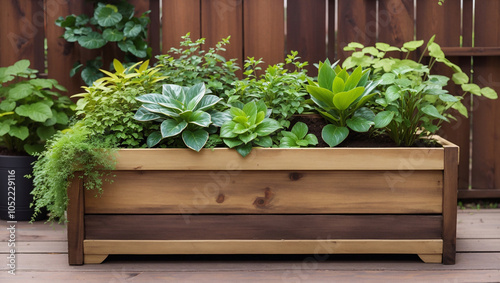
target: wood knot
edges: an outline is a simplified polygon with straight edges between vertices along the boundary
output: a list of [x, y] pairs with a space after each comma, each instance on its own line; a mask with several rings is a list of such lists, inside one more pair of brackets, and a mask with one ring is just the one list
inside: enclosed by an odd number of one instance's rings
[[254, 202], [253, 205], [258, 208], [264, 208], [268, 207], [270, 203], [274, 197], [274, 193], [272, 192], [270, 188], [266, 188], [265, 191], [265, 196], [263, 197], [257, 197]]
[[217, 198], [216, 201], [218, 203], [223, 203], [225, 199], [225, 195], [221, 193], [220, 193]]
[[289, 174], [289, 179], [293, 181], [296, 181], [302, 178], [303, 176], [303, 174], [295, 172], [293, 172]]

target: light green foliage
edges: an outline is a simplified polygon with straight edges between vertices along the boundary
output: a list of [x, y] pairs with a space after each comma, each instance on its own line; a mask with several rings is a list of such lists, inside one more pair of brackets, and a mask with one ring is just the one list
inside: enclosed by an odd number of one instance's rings
[[105, 137], [106, 142], [112, 144], [117, 147], [139, 147], [145, 143], [146, 136], [158, 128], [156, 124], [139, 122], [133, 119], [134, 114], [142, 104], [135, 99], [145, 93], [153, 93], [158, 91], [161, 87], [161, 83], [165, 78], [159, 72], [158, 66], [153, 68], [148, 67], [149, 62], [137, 63], [130, 67], [126, 68], [115, 58], [114, 63], [115, 73], [103, 71], [107, 76], [97, 80], [92, 86], [84, 88], [86, 92], [75, 96], [81, 98], [77, 103], [77, 116], [83, 119], [86, 127], [91, 131], [92, 135], [101, 135]]
[[[91, 49], [98, 49], [111, 42], [116, 42], [121, 51], [125, 53], [125, 62], [136, 62], [140, 59], [151, 58], [151, 49], [148, 45], [146, 40], [147, 36], [147, 27], [150, 21], [147, 15], [149, 11], [138, 17], [134, 17], [134, 6], [123, 0], [115, 4], [108, 4], [107, 1], [99, 1], [91, 18], [84, 14], [78, 16], [74, 15], [70, 15], [66, 17], [61, 17], [56, 20], [56, 25], [65, 29], [63, 36], [68, 42], [76, 42], [84, 48]], [[89, 60], [85, 66], [81, 62], [76, 62], [70, 73], [72, 76], [81, 69], [82, 71], [81, 76], [85, 83], [90, 86], [96, 80], [103, 75], [98, 71], [102, 66], [102, 60], [100, 56], [94, 59]]]
[[313, 134], [308, 134], [308, 128], [306, 124], [302, 122], [298, 122], [292, 127], [291, 131], [280, 131], [283, 136], [280, 141], [280, 147], [287, 148], [302, 147], [306, 147], [311, 145], [313, 146], [318, 144], [318, 138]]
[[191, 86], [202, 82], [205, 83], [206, 87], [212, 91], [214, 95], [224, 98], [225, 92], [229, 91], [233, 88], [232, 84], [238, 79], [234, 73], [240, 68], [235, 64], [236, 59], [227, 60], [220, 54], [227, 50], [223, 47], [228, 44], [230, 37], [225, 38], [218, 42], [215, 47], [205, 48], [201, 49], [205, 43], [205, 39], [199, 39], [193, 42], [190, 37], [189, 33], [182, 37], [181, 48], [171, 48], [168, 54], [157, 56], [158, 62], [161, 66], [161, 72], [168, 78], [164, 83], [174, 84], [182, 86]]
[[[468, 110], [461, 102], [468, 93], [493, 99], [497, 99], [497, 93], [489, 87], [481, 88], [477, 85], [469, 82], [469, 77], [455, 64], [448, 60], [438, 44], [434, 42], [433, 36], [427, 44], [423, 53], [429, 52], [430, 60], [427, 65], [422, 63], [423, 55], [416, 61], [408, 59], [413, 51], [424, 45], [424, 41], [413, 41], [405, 43], [402, 48], [394, 47], [384, 43], [378, 43], [373, 47], [365, 47], [358, 43], [351, 43], [344, 49], [348, 51], [354, 51], [352, 55], [344, 61], [343, 66], [348, 69], [360, 66], [373, 69], [372, 79], [381, 81], [378, 90], [383, 94], [375, 99], [379, 112], [378, 117], [378, 127], [382, 128], [386, 123], [385, 132], [399, 145], [411, 146], [419, 136], [426, 136], [434, 133], [440, 128], [441, 122], [456, 118], [450, 113], [449, 109], [456, 109], [461, 115], [468, 116]], [[437, 75], [431, 75], [431, 70], [436, 63], [440, 63], [449, 67], [453, 72], [451, 79], [456, 84], [461, 86], [463, 93], [454, 96], [444, 89], [450, 78]], [[406, 59], [387, 58], [387, 51], [399, 51], [406, 55]]]
[[[262, 69], [258, 66], [263, 62], [252, 57], [245, 60], [245, 78], [234, 83], [234, 89], [228, 93], [229, 97], [227, 102], [231, 105], [240, 102], [244, 104], [254, 100], [263, 100], [267, 107], [273, 109], [270, 118], [276, 119], [282, 127], [289, 127], [290, 123], [289, 120], [292, 115], [299, 114], [312, 109], [306, 102], [306, 97], [307, 93], [304, 86], [308, 78], [307, 71], [303, 68], [309, 64], [306, 62], [299, 62], [298, 52], [292, 51], [285, 60], [285, 63], [281, 63], [268, 67], [262, 75], [258, 77], [256, 72]], [[286, 65], [292, 66], [296, 69], [291, 71], [286, 68]]]
[[315, 104], [320, 108], [319, 113], [329, 120], [331, 123], [323, 128], [322, 133], [323, 140], [332, 147], [341, 143], [349, 135], [349, 129], [359, 132], [367, 132], [374, 123], [375, 114], [369, 108], [363, 107], [375, 94], [374, 90], [378, 83], [369, 80], [369, 70], [363, 71], [361, 67], [356, 68], [350, 75], [346, 69], [342, 69], [335, 64], [331, 65], [328, 59], [324, 63], [320, 62], [319, 65], [318, 82], [309, 81], [309, 85], [306, 88]]
[[214, 95], [206, 95], [208, 91], [203, 82], [190, 87], [186, 87], [170, 84], [163, 85], [162, 94], [154, 93], [146, 94], [135, 98], [143, 103], [133, 118], [140, 121], [152, 121], [161, 122], [160, 131], [156, 131], [150, 134], [147, 140], [147, 144], [150, 148], [156, 145], [163, 139], [181, 136], [183, 141], [186, 146], [196, 151], [200, 151], [208, 141], [209, 135], [208, 129], [212, 122], [218, 126], [222, 125], [223, 121], [216, 118], [224, 115], [218, 112], [210, 112], [210, 109], [214, 107], [221, 99]]
[[268, 117], [268, 111], [264, 102], [260, 100], [257, 102], [253, 101], [246, 104], [242, 107], [232, 107], [230, 110], [231, 120], [225, 122], [221, 127], [220, 136], [229, 148], [234, 148], [244, 157], [250, 153], [254, 144], [263, 147], [271, 147], [273, 143], [270, 134], [281, 128], [277, 121]]
[[[34, 219], [41, 209], [46, 207], [50, 213], [49, 221], [54, 221], [58, 219], [60, 223], [65, 221], [64, 213], [68, 204], [67, 189], [70, 181], [74, 176], [75, 170], [80, 170], [84, 173], [81, 178], [85, 177], [85, 183], [86, 189], [92, 189], [102, 193], [101, 188], [103, 181], [110, 182], [110, 174], [108, 170], [114, 169], [115, 161], [112, 154], [112, 150], [108, 149], [112, 146], [93, 134], [89, 130], [84, 127], [82, 122], [79, 122], [70, 129], [59, 132], [48, 143], [47, 150], [40, 155], [35, 163], [33, 171], [34, 179], [33, 178], [34, 188], [31, 194], [35, 197], [33, 204], [35, 211]], [[103, 170], [95, 170], [99, 168]]]
[[60, 95], [59, 91], [65, 91], [64, 87], [58, 84], [57, 80], [49, 79], [42, 79], [36, 78], [37, 71], [29, 68], [30, 62], [27, 60], [20, 60], [11, 66], [0, 68], [0, 146], [5, 147], [10, 151], [15, 152], [32, 154], [42, 151], [45, 141], [49, 139], [58, 130], [67, 128], [69, 118], [73, 113], [74, 105], [68, 97]]

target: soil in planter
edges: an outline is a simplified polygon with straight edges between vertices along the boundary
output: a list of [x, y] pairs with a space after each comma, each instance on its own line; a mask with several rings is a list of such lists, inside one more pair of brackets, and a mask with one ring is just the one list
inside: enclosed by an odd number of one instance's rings
[[[347, 138], [340, 144], [336, 147], [398, 147], [390, 137], [386, 135], [355, 132], [351, 130]], [[311, 114], [309, 115], [296, 115], [292, 117], [289, 130], [298, 122], [303, 122], [308, 126], [309, 132], [315, 135], [318, 139], [318, 145], [315, 147], [329, 147], [327, 143], [321, 138], [321, 133], [324, 126], [328, 125], [326, 119], [319, 115], [315, 114]], [[441, 147], [433, 140], [419, 140], [411, 147]]]

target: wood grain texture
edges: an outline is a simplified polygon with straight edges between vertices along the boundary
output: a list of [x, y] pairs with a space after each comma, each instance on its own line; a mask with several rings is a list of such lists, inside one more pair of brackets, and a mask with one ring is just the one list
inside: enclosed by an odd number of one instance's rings
[[234, 150], [226, 148], [217, 148], [215, 149], [203, 149], [199, 152], [186, 149], [124, 149], [118, 150], [116, 155], [117, 161], [116, 170], [416, 170], [443, 170], [444, 166], [443, 158], [444, 154], [444, 148], [314, 148], [281, 149], [277, 148], [254, 148], [250, 154], [244, 158]]
[[325, 0], [314, 0], [310, 1], [294, 0], [289, 0], [287, 3], [287, 33], [286, 47], [287, 53], [294, 51], [298, 51], [298, 56], [300, 56], [302, 61], [308, 61], [310, 65], [306, 67], [309, 76], [313, 77], [317, 76], [318, 70], [313, 64], [323, 61], [327, 58], [326, 35], [326, 4]]
[[157, 214], [226, 213], [248, 213], [252, 214], [297, 213], [396, 213], [400, 214], [411, 213], [442, 213], [442, 195], [443, 177], [441, 171], [271, 171], [117, 171], [113, 184], [103, 184], [103, 194], [96, 197], [93, 191], [85, 191], [85, 213], [90, 214], [108, 213], [117, 214]]
[[426, 263], [441, 263], [442, 261], [442, 257], [444, 257], [440, 254], [420, 254], [418, 255], [421, 260]]
[[84, 264], [99, 264], [103, 262], [108, 256], [107, 254], [103, 255], [104, 254], [85, 254], [84, 257]]
[[[441, 239], [442, 217], [434, 215], [337, 215], [85, 215], [85, 239], [114, 240], [187, 240], [264, 239], [361, 239]], [[227, 230], [223, 227], [232, 227]]]
[[331, 62], [335, 62], [337, 57], [337, 49], [336, 42], [337, 44], [336, 24], [337, 20], [336, 5], [336, 0], [327, 0], [328, 14], [327, 30], [328, 42], [328, 49], [327, 54], [330, 61]]
[[456, 250], [456, 239], [457, 217], [457, 211], [456, 207], [457, 199], [458, 175], [458, 157], [459, 155], [457, 147], [449, 146], [445, 146], [445, 162], [444, 179], [443, 202], [443, 264], [455, 264]]
[[244, 24], [244, 57], [254, 57], [257, 59], [262, 58], [265, 63], [263, 66], [273, 65], [278, 63], [283, 62], [285, 56], [284, 52], [285, 48], [284, 23], [284, 4], [283, 0], [252, 0], [243, 2]]
[[68, 240], [68, 261], [70, 265], [79, 265], [83, 264], [83, 260], [84, 220], [84, 204], [83, 181], [80, 177], [80, 173], [75, 175], [68, 189], [68, 203], [67, 214], [68, 222], [67, 226]]
[[[379, 0], [378, 21], [378, 41], [390, 44], [391, 45], [400, 47], [406, 42], [413, 40], [414, 30], [414, 5], [413, 0]], [[398, 52], [390, 55], [394, 56], [407, 56]]]
[[85, 255], [120, 254], [438, 254], [442, 253], [443, 245], [442, 240], [422, 240], [418, 239], [412, 240], [335, 240], [330, 240], [173, 240], [169, 241], [157, 240], [84, 240], [84, 249]]
[[191, 39], [195, 40], [201, 38], [201, 24], [200, 13], [201, 11], [200, 0], [162, 0], [162, 53], [164, 54], [168, 52], [172, 46], [177, 48], [180, 46], [181, 36], [185, 36], [190, 31]]

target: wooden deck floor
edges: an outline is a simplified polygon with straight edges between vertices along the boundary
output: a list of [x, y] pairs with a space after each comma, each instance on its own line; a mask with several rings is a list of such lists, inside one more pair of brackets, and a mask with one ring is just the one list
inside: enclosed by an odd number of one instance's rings
[[335, 255], [325, 256], [155, 256], [111, 256], [102, 265], [69, 266], [67, 262], [67, 249], [65, 226], [39, 223], [33, 224], [18, 222], [16, 226], [16, 276], [8, 274], [7, 258], [9, 254], [8, 240], [9, 232], [6, 221], [1, 221], [0, 240], [0, 252], [2, 260], [0, 267], [0, 282], [75, 282], [79, 281], [92, 282], [444, 282], [500, 282], [500, 209], [493, 210], [459, 210], [457, 234], [457, 265], [424, 264], [415, 256], [362, 256]]

